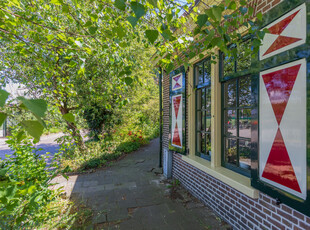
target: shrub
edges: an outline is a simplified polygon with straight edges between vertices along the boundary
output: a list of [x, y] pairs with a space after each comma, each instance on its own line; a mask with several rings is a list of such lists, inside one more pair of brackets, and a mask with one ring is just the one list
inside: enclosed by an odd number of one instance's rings
[[52, 162], [52, 167], [48, 171], [45, 157], [35, 153], [39, 150], [33, 147], [29, 139], [25, 136], [23, 132], [14, 132], [7, 142], [14, 153], [12, 156], [4, 160], [0, 173], [1, 174], [0, 189], [0, 229], [33, 229], [38, 228], [50, 219], [57, 219], [57, 225], [61, 225], [65, 224], [70, 226], [74, 218], [68, 214], [67, 218], [59, 219], [59, 206], [55, 205], [60, 198], [61, 189], [55, 191], [50, 189], [51, 181], [59, 172], [56, 159]]
[[138, 149], [141, 145], [139, 142], [135, 142], [129, 141], [128, 142], [124, 142], [120, 144], [117, 148], [118, 151], [126, 153], [129, 153]]
[[85, 108], [83, 115], [83, 116], [87, 123], [88, 127], [90, 130], [90, 136], [95, 138], [93, 139], [98, 140], [99, 140], [99, 135], [103, 132], [104, 124], [109, 120], [112, 113], [113, 112], [107, 109], [101, 104], [93, 102], [91, 102], [90, 106]]

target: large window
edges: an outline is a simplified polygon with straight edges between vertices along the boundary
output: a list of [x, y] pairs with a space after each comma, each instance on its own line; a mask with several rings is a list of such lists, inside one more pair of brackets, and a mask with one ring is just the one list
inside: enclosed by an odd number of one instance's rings
[[[222, 55], [221, 63], [223, 76], [222, 77], [222, 112], [223, 116], [222, 123], [223, 136], [222, 141], [222, 148], [223, 152], [222, 161], [222, 165], [227, 168], [231, 169], [247, 176], [250, 176], [251, 166], [251, 128], [252, 124], [251, 115], [254, 108], [252, 98], [252, 79], [251, 75], [243, 75], [251, 63], [251, 60], [244, 58], [244, 54], [242, 48], [238, 52], [238, 59], [235, 61]], [[248, 46], [250, 42], [246, 41], [243, 46]]]
[[244, 76], [223, 83], [223, 95], [224, 99], [223, 114], [223, 129], [224, 165], [233, 169], [241, 169], [246, 174], [250, 174], [251, 160], [251, 112], [252, 108], [251, 97], [251, 76]]
[[208, 58], [194, 65], [194, 71], [195, 76], [194, 81], [195, 87], [196, 109], [196, 155], [209, 160], [211, 159], [211, 63], [210, 58]]

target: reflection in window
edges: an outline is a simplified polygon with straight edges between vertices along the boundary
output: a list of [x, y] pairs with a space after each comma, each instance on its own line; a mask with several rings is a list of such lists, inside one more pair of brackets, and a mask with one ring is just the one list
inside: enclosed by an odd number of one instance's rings
[[251, 106], [252, 102], [251, 101], [251, 81], [247, 78], [241, 78], [239, 81], [239, 106]]
[[226, 138], [225, 145], [225, 152], [226, 152], [225, 156], [226, 162], [231, 163], [229, 164], [237, 165], [237, 140], [235, 139], [230, 139]]
[[251, 65], [251, 56], [252, 54], [251, 39], [248, 39], [238, 45], [234, 44], [230, 46], [230, 49], [234, 49], [235, 50], [232, 50], [237, 52], [237, 59], [236, 59], [232, 56], [228, 56], [222, 53], [222, 62], [223, 68], [222, 68], [224, 77], [230, 76], [235, 73], [244, 71], [250, 69]]
[[225, 56], [223, 61], [224, 63], [224, 76], [230, 75], [235, 72], [235, 62], [233, 57], [231, 56], [232, 57]]
[[230, 80], [232, 81], [228, 81], [225, 85], [224, 94], [225, 107], [235, 107], [236, 105], [236, 93], [237, 81], [235, 80]]
[[206, 60], [203, 64], [204, 64], [204, 83], [207, 84], [211, 84], [211, 78], [210, 73], [211, 75], [211, 67], [210, 60]]
[[223, 133], [224, 141], [223, 145], [224, 149], [224, 166], [225, 166], [237, 171], [241, 170], [245, 175], [249, 175], [251, 167], [251, 121], [253, 105], [251, 97], [251, 76], [243, 76], [224, 82], [222, 87], [224, 100], [223, 107]]
[[250, 140], [251, 136], [251, 109], [240, 109], [239, 112], [239, 135], [240, 137], [249, 138]]
[[238, 57], [237, 61], [236, 70], [237, 72], [246, 70], [250, 68], [251, 64], [251, 53], [248, 52], [251, 51], [251, 40], [249, 39], [248, 41], [242, 42], [238, 48]]
[[240, 167], [245, 169], [250, 170], [251, 168], [251, 151], [250, 144], [251, 142], [249, 140], [241, 139], [239, 141], [239, 163]]
[[194, 66], [195, 74], [195, 83], [196, 105], [196, 155], [206, 159], [210, 160], [211, 154], [211, 62], [209, 58], [198, 63]]
[[224, 118], [225, 124], [224, 122], [225, 134], [228, 136], [235, 136], [236, 138], [237, 134], [236, 117], [236, 110], [225, 110], [224, 114]]

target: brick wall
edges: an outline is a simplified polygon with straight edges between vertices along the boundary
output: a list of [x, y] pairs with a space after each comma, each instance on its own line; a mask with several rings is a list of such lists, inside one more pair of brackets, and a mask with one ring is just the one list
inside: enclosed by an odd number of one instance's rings
[[173, 157], [173, 170], [172, 174], [174, 178], [178, 179], [185, 188], [189, 190], [189, 192], [207, 205], [222, 218], [230, 224], [236, 229], [293, 229], [297, 230], [302, 229], [310, 229], [310, 218], [302, 214], [283, 204], [277, 205], [274, 199], [262, 193], [261, 192], [258, 199], [252, 199], [211, 176], [182, 160], [180, 154], [174, 152]]
[[[283, 204], [277, 205], [274, 199], [261, 192], [258, 199], [252, 199], [202, 171], [183, 161], [180, 154], [173, 153], [173, 177], [180, 180], [181, 184], [185, 187], [195, 196], [211, 208], [221, 217], [236, 229], [310, 229], [310, 218]], [[163, 82], [163, 148], [169, 148], [169, 122], [170, 110], [169, 87], [169, 75], [164, 73]], [[282, 0], [253, 0], [257, 7], [255, 11], [264, 13], [280, 2]], [[188, 129], [188, 111], [186, 111], [187, 118], [186, 123]], [[187, 86], [191, 83], [186, 81]], [[187, 131], [187, 141], [189, 140]]]
[[[169, 122], [170, 110], [170, 103], [169, 92], [170, 82], [169, 75], [164, 72], [163, 77], [163, 84], [162, 82], [163, 90], [163, 132], [162, 143], [163, 149], [165, 148], [169, 148], [169, 126], [170, 120]], [[162, 152], [163, 154], [163, 151]], [[163, 157], [162, 158], [163, 160]]]
[[283, 0], [255, 0], [253, 1], [256, 6], [256, 10], [254, 10], [258, 13], [259, 12], [265, 13], [273, 7], [275, 6]]

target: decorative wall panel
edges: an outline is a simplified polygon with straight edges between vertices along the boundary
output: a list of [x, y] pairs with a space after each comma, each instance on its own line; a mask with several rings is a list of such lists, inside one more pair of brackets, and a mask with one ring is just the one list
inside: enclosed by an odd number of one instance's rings
[[286, 14], [267, 26], [265, 27], [270, 31], [264, 36], [263, 44], [260, 48], [260, 60], [262, 60], [303, 44], [306, 42], [306, 8], [305, 4], [304, 4]]
[[260, 152], [259, 167], [260, 179], [274, 186], [306, 200], [307, 187], [306, 189], [307, 179], [306, 174], [307, 170], [306, 157], [306, 66], [306, 59], [297, 61], [268, 70], [260, 73], [260, 140], [259, 144]]
[[183, 86], [183, 74], [181, 73], [172, 77], [172, 91], [174, 91], [182, 88]]
[[175, 70], [170, 73], [170, 120], [169, 149], [182, 154], [186, 154], [186, 123], [185, 125], [186, 117], [185, 119], [186, 113], [186, 97], [185, 71], [183, 66]]
[[264, 22], [263, 28], [268, 28], [269, 32], [265, 36], [260, 51], [257, 64], [259, 68], [259, 87], [253, 98], [259, 106], [258, 111], [252, 111], [252, 165], [251, 182], [252, 186], [277, 199], [278, 203], [284, 203], [301, 212], [310, 216], [310, 152], [309, 143], [310, 131], [309, 119], [310, 105], [309, 101], [310, 75], [310, 34], [308, 29], [310, 18], [309, 10], [310, 6], [310, 1], [298, 0], [283, 1], [263, 16]]
[[171, 133], [172, 136], [171, 141], [171, 145], [175, 146], [176, 147], [182, 148], [182, 136], [183, 138], [182, 131], [182, 126], [183, 128], [182, 121], [182, 116], [183, 118], [182, 111], [182, 95], [180, 94], [181, 95], [172, 96], [172, 114]]

